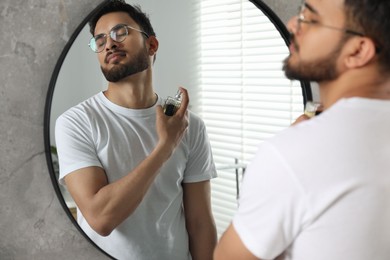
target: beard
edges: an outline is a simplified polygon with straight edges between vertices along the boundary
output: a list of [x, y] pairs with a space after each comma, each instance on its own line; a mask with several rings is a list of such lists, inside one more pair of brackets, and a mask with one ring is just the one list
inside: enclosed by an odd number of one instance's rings
[[101, 70], [104, 76], [108, 82], [117, 82], [127, 77], [143, 71], [150, 67], [150, 62], [148, 54], [146, 48], [145, 48], [141, 50], [137, 53], [137, 54], [130, 58], [129, 61], [124, 64], [117, 63], [117, 64], [110, 69], [106, 69], [102, 67], [101, 66]]
[[[315, 81], [317, 82], [333, 80], [339, 76], [339, 72], [337, 70], [337, 60], [341, 52], [343, 46], [344, 40], [342, 40], [336, 47], [327, 57], [323, 58], [318, 58], [317, 60], [307, 61], [300, 61], [296, 64], [292, 64], [291, 57], [291, 53], [283, 62], [283, 69], [287, 78], [291, 80], [311, 81]], [[299, 47], [294, 41], [294, 36], [292, 36], [291, 41], [298, 53], [299, 51]]]

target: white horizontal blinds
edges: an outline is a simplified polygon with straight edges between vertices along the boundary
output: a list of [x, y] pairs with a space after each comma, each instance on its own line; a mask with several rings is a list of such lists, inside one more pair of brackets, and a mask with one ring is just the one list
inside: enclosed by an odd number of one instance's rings
[[212, 207], [219, 237], [227, 227], [237, 207], [235, 173], [234, 167], [221, 170], [221, 166], [234, 163], [234, 158], [241, 158], [242, 136], [241, 138], [242, 106], [242, 56], [241, 15], [241, 2], [236, 0], [201, 0], [201, 25], [200, 36], [201, 52], [200, 65], [201, 77], [200, 81], [201, 85], [200, 114], [206, 124], [208, 134], [212, 146], [214, 158], [218, 168], [218, 178], [212, 180], [211, 188]]
[[234, 164], [236, 158], [241, 162], [246, 163], [250, 161], [257, 149], [259, 143], [290, 125], [293, 120], [302, 113], [303, 107], [302, 91], [299, 82], [292, 82], [286, 79], [282, 70], [282, 61], [288, 54], [288, 48], [275, 27], [264, 14], [249, 1], [245, 0], [201, 0], [200, 37], [200, 86], [201, 90], [200, 109], [200, 114], [205, 122], [212, 147], [215, 161], [217, 165], [219, 178], [212, 180], [212, 205], [219, 236], [225, 230], [237, 208], [236, 191], [236, 180]]
[[206, 123], [209, 136], [213, 145], [213, 150], [215, 158], [218, 162], [233, 163], [232, 158], [239, 158], [241, 154], [240, 148], [242, 141], [241, 135], [242, 107], [242, 102], [241, 98], [242, 92], [242, 51], [241, 18], [241, 1], [233, 0], [203, 0], [201, 6], [201, 89], [202, 93], [200, 114]]

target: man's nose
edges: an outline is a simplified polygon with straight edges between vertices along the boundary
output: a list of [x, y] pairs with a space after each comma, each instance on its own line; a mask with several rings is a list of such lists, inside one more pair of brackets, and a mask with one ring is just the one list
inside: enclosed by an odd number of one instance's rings
[[291, 17], [289, 21], [287, 23], [287, 28], [290, 33], [296, 35], [298, 32], [298, 17], [296, 16], [292, 16], [294, 17]]
[[107, 36], [106, 41], [106, 50], [109, 50], [117, 47], [117, 42], [116, 42], [109, 36]]

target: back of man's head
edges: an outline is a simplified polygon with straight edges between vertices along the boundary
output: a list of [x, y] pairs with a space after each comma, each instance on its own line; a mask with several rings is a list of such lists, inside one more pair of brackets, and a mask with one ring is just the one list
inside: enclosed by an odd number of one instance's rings
[[347, 27], [363, 33], [365, 37], [371, 38], [376, 45], [378, 61], [384, 70], [390, 71], [390, 38], [388, 35], [390, 31], [390, 19], [388, 19], [390, 12], [390, 0], [344, 0], [344, 4], [346, 13], [346, 25]]

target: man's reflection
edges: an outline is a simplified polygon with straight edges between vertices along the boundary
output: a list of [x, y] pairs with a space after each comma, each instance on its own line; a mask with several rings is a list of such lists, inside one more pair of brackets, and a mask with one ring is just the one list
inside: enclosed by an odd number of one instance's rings
[[211, 259], [216, 240], [216, 230], [210, 207], [210, 179], [217, 176], [208, 139], [203, 121], [187, 109], [189, 101], [187, 90], [179, 87], [182, 99], [180, 107], [173, 116], [164, 115], [162, 107], [163, 101], [154, 91], [152, 79], [152, 67], [158, 48], [158, 40], [147, 16], [138, 8], [119, 0], [113, 0], [90, 20], [90, 27], [93, 37], [89, 44], [92, 50], [96, 53], [102, 71], [108, 82], [107, 90], [99, 93], [67, 111], [57, 119], [55, 132], [60, 166], [60, 183], [66, 185], [78, 208], [77, 220], [85, 232], [98, 246], [117, 259]]

